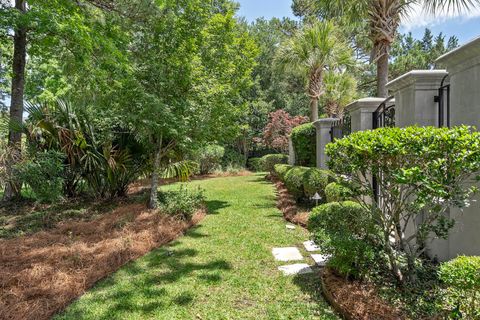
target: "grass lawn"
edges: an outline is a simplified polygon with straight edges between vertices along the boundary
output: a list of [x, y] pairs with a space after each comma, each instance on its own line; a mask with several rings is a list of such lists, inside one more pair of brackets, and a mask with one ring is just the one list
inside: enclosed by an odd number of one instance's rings
[[[284, 263], [274, 261], [271, 251], [272, 247], [300, 245], [309, 237], [305, 230], [286, 230], [282, 215], [275, 207], [274, 187], [265, 181], [261, 175], [219, 178], [192, 182], [189, 187], [200, 186], [206, 190], [207, 202], [210, 214], [194, 229], [168, 246], [161, 248], [126, 266], [88, 292], [55, 319], [241, 319], [338, 319], [321, 296], [317, 274], [285, 278], [276, 268]], [[168, 185], [165, 189], [178, 188], [178, 185]]]

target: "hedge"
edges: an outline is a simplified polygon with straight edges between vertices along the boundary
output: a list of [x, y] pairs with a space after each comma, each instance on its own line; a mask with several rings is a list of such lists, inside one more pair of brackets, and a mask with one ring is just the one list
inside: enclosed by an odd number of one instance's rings
[[315, 127], [312, 122], [295, 127], [291, 133], [291, 138], [295, 154], [295, 164], [301, 166], [312, 167], [316, 167], [316, 131]]
[[276, 164], [274, 167], [275, 174], [276, 174], [278, 178], [282, 181], [284, 181], [286, 173], [291, 169], [293, 168], [293, 166], [286, 164]]
[[286, 186], [290, 193], [298, 200], [299, 200], [305, 197], [304, 188], [303, 189], [304, 181], [304, 177], [307, 172], [310, 168], [297, 166], [292, 168], [285, 174], [284, 181]]
[[284, 182], [287, 188], [297, 199], [310, 199], [317, 191], [323, 199], [325, 199], [325, 195], [324, 191], [329, 181], [330, 173], [329, 171], [312, 168], [279, 164], [280, 165], [275, 165], [275, 172], [279, 179]]
[[334, 202], [338, 202], [342, 201], [351, 200], [353, 192], [348, 188], [338, 183], [333, 182], [333, 183], [328, 184], [325, 189], [325, 194], [327, 203]]
[[248, 161], [248, 168], [253, 171], [255, 172], [259, 172], [264, 170], [264, 162], [262, 158], [250, 158]]
[[325, 189], [328, 184], [330, 175], [329, 171], [316, 168], [310, 168], [304, 175], [303, 185], [304, 189], [305, 197], [309, 198], [313, 197], [317, 192], [325, 200]]
[[283, 154], [270, 154], [261, 158], [263, 163], [263, 169], [271, 173], [274, 173], [274, 166], [277, 164], [287, 164], [288, 160], [288, 156], [287, 156]]

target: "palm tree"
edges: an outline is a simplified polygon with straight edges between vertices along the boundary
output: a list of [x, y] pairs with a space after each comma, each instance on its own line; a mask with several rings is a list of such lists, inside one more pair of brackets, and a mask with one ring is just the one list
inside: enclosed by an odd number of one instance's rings
[[420, 6], [427, 12], [435, 14], [440, 11], [449, 11], [453, 10], [459, 12], [476, 6], [480, 6], [480, 0], [294, 0], [293, 8], [302, 13], [308, 12], [313, 13], [323, 19], [344, 16], [348, 17], [352, 24], [362, 23], [367, 25], [370, 40], [373, 46], [372, 55], [372, 60], [377, 64], [377, 93], [379, 97], [388, 97], [386, 85], [388, 81], [389, 71], [389, 52], [392, 44], [395, 39], [401, 19], [407, 17], [416, 6]]
[[312, 122], [318, 120], [318, 103], [320, 98], [324, 92], [323, 83], [324, 72], [327, 70], [344, 67], [350, 64], [352, 60], [352, 53], [350, 49], [343, 40], [333, 23], [328, 21], [322, 21], [306, 26], [292, 37], [281, 44], [276, 56], [276, 64], [283, 70], [299, 73], [307, 79], [307, 94], [310, 99], [310, 118]]
[[321, 100], [325, 112], [329, 117], [336, 118], [336, 117], [341, 118], [343, 114], [344, 107], [349, 103], [355, 99], [356, 95], [357, 84], [355, 78], [346, 72], [328, 72], [325, 74], [324, 81], [325, 93]]

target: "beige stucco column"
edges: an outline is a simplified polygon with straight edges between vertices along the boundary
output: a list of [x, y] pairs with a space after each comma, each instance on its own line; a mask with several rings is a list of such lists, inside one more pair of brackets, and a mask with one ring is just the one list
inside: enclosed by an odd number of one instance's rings
[[355, 101], [345, 107], [345, 111], [349, 113], [351, 118], [351, 133], [359, 131], [369, 130], [373, 128], [373, 112], [377, 110], [380, 105], [385, 99], [383, 98], [371, 97], [363, 98]]

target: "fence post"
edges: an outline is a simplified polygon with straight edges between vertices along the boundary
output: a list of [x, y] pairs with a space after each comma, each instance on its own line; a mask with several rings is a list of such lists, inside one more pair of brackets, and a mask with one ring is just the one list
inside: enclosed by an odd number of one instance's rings
[[317, 120], [314, 124], [316, 128], [316, 157], [317, 167], [323, 169], [328, 169], [327, 162], [328, 160], [325, 152], [325, 148], [327, 144], [331, 142], [331, 128], [333, 123], [339, 119], [333, 118], [325, 118]]
[[345, 111], [350, 113], [351, 119], [351, 132], [363, 131], [372, 129], [373, 127], [372, 118], [373, 120], [372, 114], [379, 106], [385, 99], [383, 98], [372, 97], [368, 97], [357, 100], [346, 106]]
[[439, 120], [439, 108], [435, 98], [438, 94], [439, 89], [444, 78], [448, 74], [446, 70], [413, 70], [393, 80], [387, 84], [387, 87], [395, 97], [395, 123], [397, 127], [404, 127], [413, 125], [426, 126], [438, 126]]
[[291, 136], [289, 136], [288, 139], [288, 145], [289, 153], [288, 164], [293, 166], [294, 164], [295, 166], [296, 159], [295, 152], [292, 139], [291, 140]]

